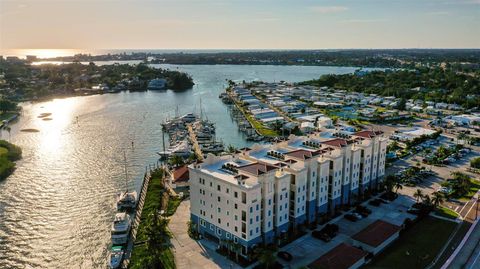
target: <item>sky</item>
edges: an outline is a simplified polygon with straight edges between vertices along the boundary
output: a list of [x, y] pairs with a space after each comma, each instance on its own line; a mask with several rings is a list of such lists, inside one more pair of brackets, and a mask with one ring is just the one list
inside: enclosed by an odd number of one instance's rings
[[480, 0], [320, 0], [314, 1], [300, 0], [162, 0], [46, 0], [0, 0], [0, 50], [17, 49], [83, 49], [87, 50], [102, 49], [327, 49], [368, 48], [480, 48]]

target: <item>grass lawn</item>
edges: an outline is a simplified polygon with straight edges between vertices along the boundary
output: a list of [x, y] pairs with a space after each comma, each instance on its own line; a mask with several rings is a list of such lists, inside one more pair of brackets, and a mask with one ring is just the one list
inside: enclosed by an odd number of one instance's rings
[[144, 206], [142, 212], [140, 225], [138, 228], [137, 234], [136, 241], [143, 241], [147, 239], [145, 232], [147, 225], [148, 217], [154, 213], [154, 212], [158, 211], [161, 206], [161, 199], [163, 191], [161, 182], [161, 178], [152, 178], [149, 183], [148, 190], [145, 199]]
[[376, 268], [425, 268], [434, 259], [446, 242], [457, 224], [456, 223], [431, 217], [427, 217], [417, 223], [407, 231], [403, 233], [401, 237], [378, 256], [371, 263], [364, 267], [369, 269]]
[[[131, 263], [129, 264], [129, 268], [134, 269], [144, 269], [142, 259], [146, 259], [149, 256], [146, 245], [137, 245], [139, 246], [135, 246], [135, 251], [133, 251], [131, 258]], [[161, 253], [161, 257], [162, 261], [169, 261], [165, 263], [164, 264], [164, 268], [167, 269], [175, 269], [174, 256], [172, 250], [169, 248], [167, 249]]]
[[451, 219], [456, 219], [458, 216], [458, 214], [454, 211], [448, 208], [440, 206], [435, 210], [435, 214], [439, 216]]
[[248, 114], [245, 110], [241, 105], [241, 104], [235, 101], [237, 108], [239, 108], [246, 118], [252, 125], [261, 135], [266, 136], [277, 136], [279, 135], [276, 131], [269, 128], [265, 127], [263, 123], [255, 119], [252, 115]]
[[178, 198], [170, 198], [168, 202], [167, 208], [166, 212], [165, 212], [167, 216], [169, 216], [173, 215], [176, 211], [182, 200]]
[[475, 194], [480, 188], [480, 182], [474, 179], [471, 179], [470, 182], [471, 182], [471, 186], [467, 194], [459, 198], [460, 201], [469, 201]]

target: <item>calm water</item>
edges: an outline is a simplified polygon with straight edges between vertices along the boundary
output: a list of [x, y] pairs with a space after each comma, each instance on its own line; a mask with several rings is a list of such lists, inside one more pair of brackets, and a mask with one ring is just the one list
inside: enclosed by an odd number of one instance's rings
[[[217, 137], [230, 144], [240, 147], [247, 144], [231, 119], [227, 109], [218, 98], [228, 79], [250, 81], [255, 80], [272, 81], [276, 80], [299, 81], [315, 78], [322, 74], [354, 72], [354, 68], [282, 66], [190, 66], [158, 65], [163, 67], [185, 71], [192, 75], [196, 84], [195, 89], [177, 93], [171, 91], [136, 93], [125, 93], [69, 98], [34, 104], [25, 104], [22, 117], [12, 128], [10, 140], [23, 148], [23, 159], [17, 163], [17, 169], [12, 176], [0, 183], [0, 268], [105, 268], [110, 236], [109, 230], [115, 211], [115, 195], [124, 187], [123, 164], [123, 150], [127, 153], [129, 173], [131, 177], [131, 186], [138, 188], [146, 165], [157, 162], [156, 152], [161, 149], [161, 123], [164, 118], [174, 116], [177, 105], [180, 114], [199, 109], [200, 98], [205, 115], [217, 124]], [[44, 121], [37, 116], [42, 113], [52, 113], [52, 121]], [[37, 128], [39, 133], [18, 132], [25, 128]], [[3, 139], [8, 139], [9, 133], [2, 132]], [[133, 149], [130, 141], [134, 141]]]

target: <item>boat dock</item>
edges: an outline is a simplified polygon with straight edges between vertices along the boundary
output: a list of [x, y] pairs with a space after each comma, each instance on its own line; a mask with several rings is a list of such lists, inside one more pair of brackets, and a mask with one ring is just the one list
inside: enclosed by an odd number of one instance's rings
[[187, 127], [191, 143], [192, 143], [194, 152], [199, 160], [203, 160], [203, 154], [199, 144], [197, 140], [197, 137], [195, 133], [191, 124], [188, 124]]
[[136, 238], [137, 230], [140, 224], [142, 212], [149, 183], [151, 177], [149, 169], [145, 174], [142, 182], [142, 186], [140, 192], [136, 209], [134, 213], [134, 220], [132, 224], [132, 227], [127, 246], [125, 250], [124, 258], [120, 267], [125, 269], [128, 268], [133, 248]]

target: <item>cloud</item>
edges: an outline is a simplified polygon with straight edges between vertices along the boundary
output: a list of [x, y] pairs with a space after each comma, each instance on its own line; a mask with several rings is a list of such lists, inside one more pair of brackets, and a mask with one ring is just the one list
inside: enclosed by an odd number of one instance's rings
[[344, 23], [350, 24], [349, 23], [355, 24], [370, 23], [376, 23], [385, 22], [388, 20], [384, 19], [349, 19], [347, 20], [343, 20], [339, 22]]
[[323, 14], [334, 13], [343, 12], [349, 9], [347, 8], [349, 7], [341, 6], [315, 6], [310, 8], [312, 9], [312, 10], [319, 13]]

